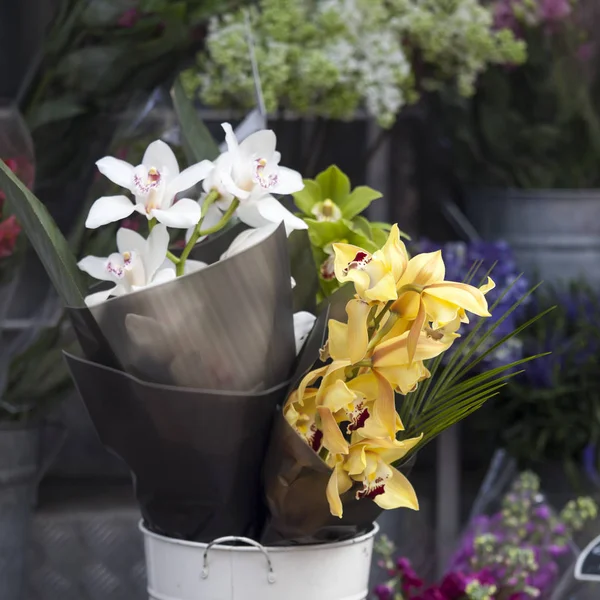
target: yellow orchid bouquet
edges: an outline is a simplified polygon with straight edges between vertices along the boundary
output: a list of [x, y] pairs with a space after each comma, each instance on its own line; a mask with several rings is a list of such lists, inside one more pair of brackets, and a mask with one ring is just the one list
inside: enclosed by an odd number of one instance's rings
[[[366, 526], [382, 509], [407, 508], [418, 510], [417, 494], [400, 468], [428, 441], [478, 408], [517, 373], [516, 367], [536, 357], [530, 357], [469, 377], [470, 370], [517, 332], [510, 333], [483, 352], [474, 352], [489, 345], [488, 338], [507, 314], [481, 332], [484, 319], [492, 316], [485, 295], [496, 286], [488, 273], [480, 283], [446, 281], [442, 251], [423, 253], [410, 258], [396, 224], [381, 248], [374, 252], [346, 243], [333, 243], [334, 271], [340, 286], [353, 285], [354, 296], [345, 304], [346, 321], [329, 319], [327, 341], [320, 351], [320, 364], [306, 373], [282, 407], [285, 424], [278, 427], [291, 429], [314, 454], [312, 460], [283, 433], [276, 435], [270, 453], [287, 456], [269, 467], [275, 472], [267, 481], [267, 496], [272, 516], [272, 531], [282, 537], [300, 535], [299, 523], [311, 525], [314, 536], [336, 526], [331, 517], [339, 519], [341, 528]], [[306, 493], [301, 479], [311, 479], [327, 499], [328, 516], [318, 499]], [[469, 315], [483, 318], [461, 343], [460, 326], [469, 322]], [[301, 476], [290, 467], [289, 455], [305, 467]], [[459, 346], [442, 368], [442, 354], [454, 344]], [[531, 292], [506, 311], [511, 312]], [[537, 315], [523, 327], [543, 316]], [[328, 467], [326, 483], [323, 466]], [[472, 274], [480, 268], [475, 263]]]

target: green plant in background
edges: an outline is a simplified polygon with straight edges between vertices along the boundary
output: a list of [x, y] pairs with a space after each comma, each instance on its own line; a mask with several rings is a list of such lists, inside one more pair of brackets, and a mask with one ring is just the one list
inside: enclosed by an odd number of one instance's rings
[[333, 265], [334, 253], [331, 245], [336, 242], [346, 242], [374, 252], [384, 244], [391, 226], [385, 223], [372, 223], [360, 214], [374, 201], [382, 197], [381, 193], [367, 186], [359, 186], [351, 190], [350, 179], [337, 166], [333, 165], [317, 175], [315, 179], [304, 179], [305, 189], [293, 194], [295, 204], [302, 213], [301, 216], [308, 226], [308, 232], [315, 262], [318, 269], [321, 288], [321, 296], [327, 297], [340, 287], [334, 274]]
[[524, 464], [548, 461], [562, 461], [574, 480], [586, 449], [600, 443], [600, 300], [595, 292], [583, 286], [574, 286], [568, 290], [554, 289], [536, 297], [527, 310], [531, 314], [553, 304], [557, 307], [543, 323], [538, 322], [520, 337], [526, 353], [553, 352], [532, 363], [524, 374], [511, 380], [505, 399], [496, 404], [493, 411], [494, 429], [502, 432], [502, 440], [510, 452]]
[[422, 93], [450, 86], [466, 97], [473, 93], [476, 79], [490, 64], [519, 63], [525, 59], [525, 47], [509, 30], [493, 31], [491, 11], [476, 0], [426, 0], [418, 3], [411, 0], [260, 0], [258, 8], [235, 11], [211, 21], [205, 52], [199, 55], [197, 67], [188, 71], [184, 77], [189, 94], [197, 94], [209, 106], [247, 109], [255, 106], [254, 81], [248, 46], [249, 22], [267, 110], [289, 109], [300, 115], [309, 114], [349, 120], [362, 107], [384, 127], [391, 127], [402, 107], [416, 102]]
[[584, 27], [587, 7], [577, 0], [530, 0], [523, 2], [497, 0], [492, 4], [497, 27], [510, 27], [527, 45], [528, 61], [521, 65], [508, 64], [491, 67], [480, 77], [474, 99], [467, 101], [449, 95], [439, 107], [451, 136], [455, 139], [457, 162], [464, 179], [470, 183], [485, 186], [549, 189], [554, 188], [591, 188], [600, 186], [598, 166], [600, 159], [600, 83], [597, 67], [597, 54]]

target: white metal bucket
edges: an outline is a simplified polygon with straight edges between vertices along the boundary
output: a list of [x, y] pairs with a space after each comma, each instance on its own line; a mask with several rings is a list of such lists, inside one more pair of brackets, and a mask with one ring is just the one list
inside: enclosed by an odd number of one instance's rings
[[[197, 543], [168, 538], [149, 532], [140, 522], [140, 529], [144, 534], [149, 600], [364, 600], [369, 594], [368, 584], [374, 538], [379, 529], [376, 523], [368, 533], [346, 541], [315, 545], [283, 547], [264, 547], [249, 538], [232, 537], [220, 538], [208, 544]], [[242, 541], [250, 546], [222, 545], [232, 541]]]

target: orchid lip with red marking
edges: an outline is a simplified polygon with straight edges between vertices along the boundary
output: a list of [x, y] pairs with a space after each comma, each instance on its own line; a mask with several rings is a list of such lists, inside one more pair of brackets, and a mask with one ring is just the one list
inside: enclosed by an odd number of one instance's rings
[[377, 478], [374, 483], [374, 485], [369, 486], [365, 483], [362, 489], [357, 491], [356, 496], [357, 499], [365, 498], [374, 499], [385, 492], [385, 487], [383, 478]]
[[359, 403], [356, 407], [351, 416], [351, 421], [347, 428], [347, 432], [350, 433], [364, 427], [367, 420], [370, 416], [369, 410], [365, 407], [363, 403]]
[[278, 175], [273, 173], [269, 174], [265, 176], [264, 172], [267, 165], [267, 161], [263, 158], [259, 158], [254, 161], [254, 174], [253, 181], [258, 184], [265, 189], [268, 189], [274, 186], [278, 183]]
[[344, 270], [344, 274], [346, 274], [353, 269], [364, 270], [369, 263], [371, 262], [372, 258], [368, 253], [363, 251], [359, 251], [354, 258], [348, 265]]

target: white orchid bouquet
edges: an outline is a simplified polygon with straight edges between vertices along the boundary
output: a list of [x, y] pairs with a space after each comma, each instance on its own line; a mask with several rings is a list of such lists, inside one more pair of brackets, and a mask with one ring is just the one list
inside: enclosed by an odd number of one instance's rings
[[[401, 469], [406, 460], [441, 431], [473, 412], [500, 389], [526, 359], [469, 377], [469, 372], [487, 353], [474, 353], [496, 327], [492, 325], [478, 338], [475, 326], [440, 372], [441, 354], [457, 342], [469, 314], [483, 319], [491, 314], [484, 295], [494, 284], [488, 277], [478, 285], [447, 281], [440, 251], [409, 257], [397, 226], [377, 227], [367, 249], [338, 238], [332, 245], [333, 275], [340, 286], [317, 310], [314, 294], [298, 293], [298, 288], [318, 290], [317, 272], [323, 269], [306, 233], [306, 220], [289, 212], [275, 196], [300, 193], [305, 185], [299, 173], [281, 166], [273, 131], [258, 131], [239, 142], [229, 124], [223, 124], [227, 150], [220, 155], [178, 87], [174, 95], [187, 150], [196, 160], [181, 172], [173, 151], [161, 140], [151, 143], [138, 166], [107, 156], [96, 163], [101, 172], [126, 192], [96, 200], [85, 222], [89, 228], [98, 228], [139, 213], [148, 220], [147, 236], [121, 227], [116, 234], [116, 252], [107, 257], [87, 256], [78, 262], [43, 206], [0, 161], [0, 186], [64, 301], [85, 356], [66, 355], [70, 370], [102, 440], [130, 466], [145, 524], [155, 532], [182, 539], [208, 541], [223, 535], [246, 535], [274, 543], [309, 542], [325, 538], [350, 536], [372, 523], [382, 509], [418, 506], [416, 495]], [[350, 206], [366, 204], [378, 194], [365, 188], [349, 203], [341, 197], [320, 199], [314, 216], [334, 210], [338, 201], [353, 227], [365, 224]], [[101, 282], [90, 294], [81, 271]], [[184, 237], [183, 248], [170, 243], [177, 230]], [[201, 182], [203, 190], [198, 201], [190, 191]], [[486, 351], [491, 352], [510, 338], [510, 333]], [[327, 194], [326, 178], [319, 192]]]

